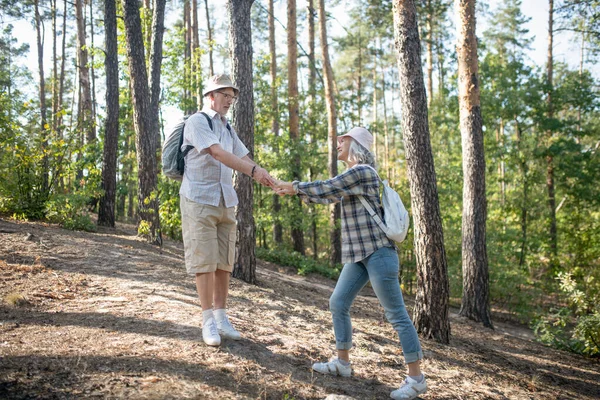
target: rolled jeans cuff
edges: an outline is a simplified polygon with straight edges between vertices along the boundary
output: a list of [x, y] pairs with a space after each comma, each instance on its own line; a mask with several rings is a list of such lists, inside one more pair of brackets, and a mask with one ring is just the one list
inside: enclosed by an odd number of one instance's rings
[[352, 347], [352, 341], [346, 342], [344, 342], [336, 341], [336, 349], [339, 350], [350, 350]]
[[423, 355], [422, 351], [417, 351], [419, 352], [408, 353], [404, 353], [405, 364], [407, 364], [415, 362], [423, 359]]

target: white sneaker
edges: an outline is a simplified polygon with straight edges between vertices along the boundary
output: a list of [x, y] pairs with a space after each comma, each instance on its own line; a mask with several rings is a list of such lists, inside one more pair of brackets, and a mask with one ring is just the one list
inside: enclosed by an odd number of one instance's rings
[[350, 377], [352, 373], [351, 365], [350, 364], [346, 366], [341, 363], [339, 359], [336, 358], [326, 363], [314, 363], [312, 367], [313, 370], [320, 373], [345, 377]]
[[223, 320], [217, 321], [217, 325], [219, 334], [224, 338], [233, 340], [237, 340], [241, 339], [241, 335], [231, 324], [226, 315]]
[[424, 375], [421, 382], [417, 381], [408, 376], [398, 390], [391, 392], [390, 397], [396, 400], [411, 400], [417, 398], [420, 394], [424, 394], [427, 390], [427, 385]]
[[210, 318], [203, 324], [202, 333], [203, 339], [206, 344], [210, 346], [219, 346], [221, 342], [220, 336], [218, 332], [216, 322], [214, 318]]

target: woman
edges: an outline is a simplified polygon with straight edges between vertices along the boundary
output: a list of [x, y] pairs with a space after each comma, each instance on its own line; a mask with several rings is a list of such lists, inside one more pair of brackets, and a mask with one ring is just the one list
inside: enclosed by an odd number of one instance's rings
[[295, 194], [307, 202], [325, 203], [342, 202], [342, 260], [345, 264], [330, 300], [330, 304], [336, 341], [337, 357], [326, 363], [315, 363], [311, 368], [320, 373], [349, 377], [352, 371], [349, 356], [349, 350], [352, 346], [352, 330], [349, 309], [361, 289], [369, 280], [385, 312], [386, 316], [399, 335], [405, 360], [408, 366], [408, 376], [399, 389], [392, 392], [391, 397], [395, 399], [413, 399], [426, 392], [427, 386], [425, 378], [420, 369], [420, 361], [423, 357], [421, 346], [414, 326], [408, 315], [403, 299], [398, 279], [399, 263], [396, 246], [384, 233], [361, 203], [358, 196], [363, 195], [383, 220], [383, 212], [379, 196], [379, 177], [375, 169], [375, 160], [370, 150], [373, 140], [371, 133], [364, 128], [358, 127], [338, 137], [338, 159], [347, 164], [347, 170], [334, 178], [325, 181], [303, 182], [276, 182], [275, 191], [280, 195]]

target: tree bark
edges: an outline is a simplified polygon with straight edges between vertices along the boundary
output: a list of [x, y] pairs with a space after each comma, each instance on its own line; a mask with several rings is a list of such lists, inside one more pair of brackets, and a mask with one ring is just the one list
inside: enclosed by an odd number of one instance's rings
[[[227, 0], [227, 10], [229, 18], [230, 50], [233, 82], [239, 89], [239, 99], [233, 109], [232, 122], [241, 140], [250, 152], [249, 157], [254, 158], [254, 108], [253, 85], [252, 56], [251, 10], [254, 0]], [[256, 283], [256, 267], [255, 248], [256, 242], [253, 212], [253, 184], [252, 179], [244, 174], [237, 174], [235, 188], [239, 201], [236, 212], [237, 226], [237, 253], [233, 272], [233, 276], [249, 283]]]
[[[274, 0], [269, 0], [269, 14], [268, 18], [269, 34], [269, 46], [271, 59], [270, 62], [271, 91], [272, 125], [273, 136], [278, 137], [280, 128], [278, 99], [277, 88], [277, 62], [275, 38]], [[273, 193], [273, 212], [274, 216], [273, 233], [273, 239], [276, 244], [281, 244], [283, 241], [283, 231], [280, 219], [281, 204], [280, 202], [279, 195]], [[276, 144], [274, 148], [275, 153], [279, 155], [279, 146]]]
[[487, 209], [485, 185], [485, 164], [478, 70], [477, 41], [475, 33], [476, 24], [475, 9], [475, 0], [456, 0], [455, 7], [459, 18], [457, 40], [459, 106], [463, 159], [463, 202], [462, 225], [462, 253], [463, 287], [462, 302], [459, 314], [475, 321], [482, 322], [485, 327], [493, 328], [490, 312], [489, 295], [489, 278], [486, 243], [486, 231]]
[[209, 12], [208, 1], [209, 0], [205, 0], [206, 19], [207, 23], [208, 42], [209, 58], [209, 64], [210, 76], [214, 76], [213, 54], [213, 47], [212, 30]]
[[433, 0], [427, 0], [426, 11], [427, 9], [427, 14], [426, 19], [427, 23], [426, 27], [427, 33], [426, 41], [427, 63], [427, 101], [428, 107], [431, 107], [433, 96], [433, 48], [433, 24], [432, 22], [434, 17], [433, 12], [434, 14], [433, 8], [431, 2]]
[[86, 37], [84, 16], [83, 14], [84, 0], [75, 0], [75, 4], [77, 27], [77, 43], [78, 61], [80, 102], [78, 108], [78, 127], [84, 131], [87, 144], [94, 142], [96, 138], [95, 126], [94, 126], [92, 106], [90, 77], [88, 63], [88, 51], [86, 45]]
[[158, 209], [157, 180], [156, 141], [157, 132], [154, 130], [153, 119], [151, 115], [151, 99], [145, 62], [144, 42], [138, 1], [134, 0], [124, 0], [124, 16], [127, 52], [129, 63], [129, 71], [131, 82], [134, 126], [136, 134], [136, 152], [138, 167], [138, 232], [144, 232], [142, 224], [148, 224], [147, 240], [151, 243], [161, 245], [162, 241]]
[[52, 24], [52, 53], [52, 61], [53, 65], [52, 72], [52, 132], [56, 136], [57, 128], [58, 102], [58, 84], [57, 41], [57, 0], [51, 0]]
[[[66, 38], [67, 34], [66, 31], [67, 27], [66, 23], [67, 19], [67, 2], [68, 1], [64, 0], [63, 7], [63, 17], [62, 34], [61, 57], [61, 62], [59, 83], [58, 104], [57, 110], [61, 111], [63, 110], [64, 94], [65, 68], [66, 42]], [[59, 132], [58, 137], [62, 139], [62, 112], [58, 114], [57, 123], [57, 128]]]
[[[155, 140], [155, 151], [160, 152], [161, 146], [161, 140], [159, 118], [159, 106], [161, 90], [160, 89], [160, 81], [162, 60], [163, 38], [165, 28], [164, 25], [164, 20], [166, 4], [166, 0], [154, 0], [153, 5], [152, 32], [149, 77], [149, 82], [148, 82], [151, 100], [149, 110], [150, 128]], [[160, 173], [160, 163], [157, 163], [157, 174]]]
[[41, 125], [40, 130], [42, 137], [42, 150], [44, 154], [42, 161], [42, 196], [46, 198], [49, 194], [49, 161], [45, 151], [48, 147], [47, 128], [47, 111], [45, 85], [46, 87], [45, 81], [43, 57], [42, 25], [41, 16], [39, 12], [39, 0], [35, 0], [34, 5], [37, 50], [38, 54], [39, 90], [40, 112], [40, 121]]
[[[296, 0], [288, 0], [287, 5], [287, 15], [288, 19], [287, 34], [288, 60], [288, 89], [289, 131], [292, 149], [292, 175], [294, 180], [300, 180], [301, 162], [299, 152], [299, 112], [298, 89], [297, 64], [297, 49], [296, 16], [297, 12], [296, 7]], [[305, 254], [302, 224], [302, 206], [300, 198], [292, 199], [294, 205], [292, 216], [292, 240], [294, 250], [303, 255]]]
[[97, 225], [115, 227], [115, 213], [116, 179], [119, 125], [119, 85], [117, 29], [116, 10], [116, 0], [105, 0], [104, 24], [105, 28], [105, 58], [106, 80], [106, 103], [107, 109], [105, 125], [105, 132], [102, 167], [102, 188], [104, 193], [100, 200]]
[[[324, 0], [319, 0], [319, 10], [318, 14], [320, 31], [320, 38], [322, 53], [322, 58], [324, 73], [324, 84], [328, 126], [328, 170], [330, 178], [338, 175], [337, 162], [337, 113], [335, 99], [335, 94], [333, 84], [333, 73], [329, 55], [329, 51], [327, 37], [327, 25]], [[330, 206], [330, 227], [330, 265], [334, 265], [341, 262], [341, 211], [340, 204], [337, 203]]]
[[192, 68], [193, 80], [195, 91], [196, 109], [201, 111], [202, 97], [201, 66], [200, 62], [199, 45], [199, 32], [197, 4], [197, 0], [191, 0], [192, 12], [192, 61]]
[[[549, 220], [550, 262], [553, 269], [557, 267], [558, 262], [557, 258], [558, 252], [556, 212], [555, 187], [554, 182], [554, 165], [553, 156], [550, 149], [553, 139], [553, 133], [548, 130], [547, 135], [548, 147], [546, 159], [547, 166], [546, 173], [546, 182], [548, 197]], [[547, 116], [550, 121], [554, 118], [553, 104], [552, 100], [553, 90], [553, 32], [554, 0], [549, 0], [548, 44], [547, 57], [547, 81], [549, 90], [547, 95], [548, 111]]]
[[[90, 54], [90, 69], [91, 91], [91, 100], [92, 108], [91, 106], [92, 113], [91, 118], [93, 122], [94, 130], [96, 125], [96, 119], [97, 101], [96, 97], [95, 74], [94, 59], [94, 55], [93, 51]], [[94, 35], [93, 12], [93, 1], [89, 0], [90, 22], [90, 45], [93, 50], [94, 48]]]
[[407, 169], [411, 193], [411, 206], [414, 224], [414, 245], [416, 258], [418, 281], [413, 318], [417, 330], [427, 338], [433, 338], [442, 343], [449, 343], [450, 331], [448, 316], [449, 288], [447, 273], [447, 266], [434, 165], [429, 133], [426, 98], [420, 54], [420, 44], [414, 0], [394, 0], [394, 20], [395, 42], [398, 55], [401, 100], [403, 109], [402, 120]]

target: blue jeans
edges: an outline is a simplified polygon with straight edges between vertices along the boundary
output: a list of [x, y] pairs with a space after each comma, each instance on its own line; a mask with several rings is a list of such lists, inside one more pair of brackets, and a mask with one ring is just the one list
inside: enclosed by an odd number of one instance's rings
[[399, 266], [399, 260], [396, 251], [390, 247], [382, 247], [363, 260], [356, 263], [345, 264], [330, 300], [330, 310], [332, 314], [337, 350], [346, 350], [352, 348], [352, 328], [349, 310], [358, 293], [366, 284], [370, 280], [376, 295], [384, 309], [386, 317], [398, 333], [406, 364], [411, 363], [424, 358], [416, 330], [407, 312], [398, 280]]

